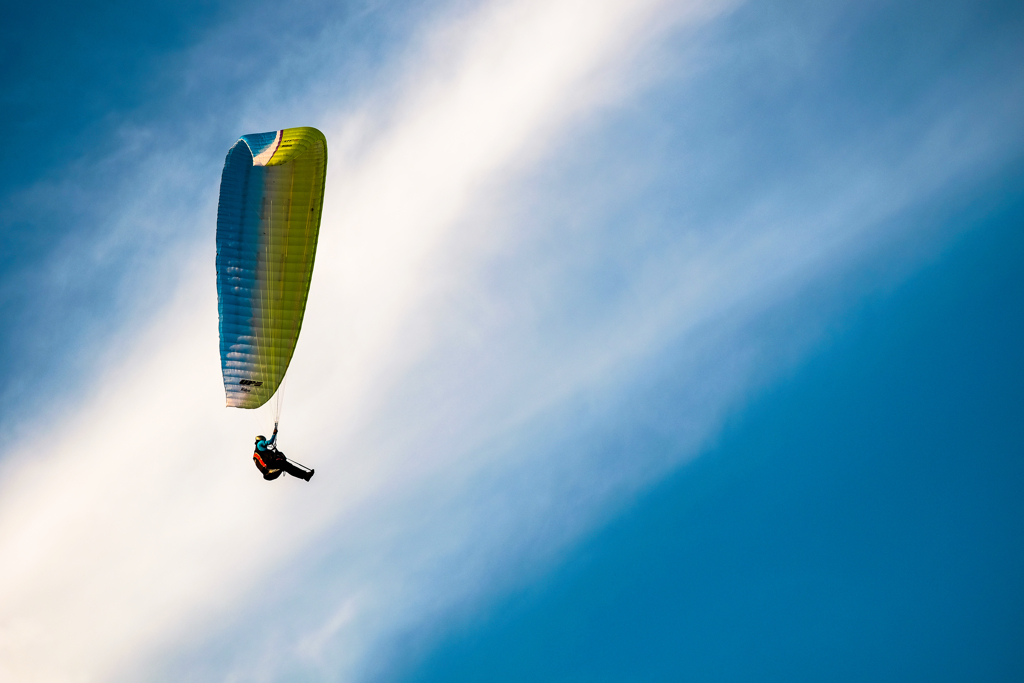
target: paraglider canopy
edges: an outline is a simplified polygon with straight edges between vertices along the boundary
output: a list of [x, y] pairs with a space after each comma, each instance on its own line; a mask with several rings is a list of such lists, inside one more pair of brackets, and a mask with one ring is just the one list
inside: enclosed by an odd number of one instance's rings
[[322, 211], [327, 160], [326, 137], [316, 128], [304, 127], [242, 136], [228, 152], [222, 174], [217, 224], [217, 253], [216, 262], [222, 372], [227, 406], [252, 409], [262, 406], [278, 391], [292, 358], [301, 327], [312, 275]]

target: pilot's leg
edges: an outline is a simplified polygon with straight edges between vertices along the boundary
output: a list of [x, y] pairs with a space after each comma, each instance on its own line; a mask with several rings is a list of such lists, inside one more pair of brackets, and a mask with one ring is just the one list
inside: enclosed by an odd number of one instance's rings
[[293, 464], [285, 459], [281, 459], [283, 460], [275, 465], [283, 468], [285, 472], [295, 477], [309, 481], [313, 475], [313, 471], [304, 469]]

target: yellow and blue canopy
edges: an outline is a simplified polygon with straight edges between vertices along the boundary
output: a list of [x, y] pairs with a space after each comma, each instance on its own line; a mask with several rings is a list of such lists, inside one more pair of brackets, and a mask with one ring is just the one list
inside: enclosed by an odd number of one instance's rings
[[222, 174], [217, 225], [217, 256], [216, 260], [222, 372], [228, 407], [258, 408], [275, 394], [287, 370], [300, 332], [312, 274], [322, 212], [328, 149], [324, 135], [316, 128], [302, 127], [242, 136], [228, 152]]

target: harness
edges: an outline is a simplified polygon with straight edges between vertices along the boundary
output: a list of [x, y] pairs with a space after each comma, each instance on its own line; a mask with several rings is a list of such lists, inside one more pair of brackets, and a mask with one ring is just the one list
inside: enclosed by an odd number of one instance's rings
[[[268, 474], [273, 471], [264, 459], [257, 446], [254, 450], [253, 458], [256, 465], [264, 474]], [[270, 453], [269, 448], [267, 453]], [[267, 459], [270, 459], [269, 455]]]

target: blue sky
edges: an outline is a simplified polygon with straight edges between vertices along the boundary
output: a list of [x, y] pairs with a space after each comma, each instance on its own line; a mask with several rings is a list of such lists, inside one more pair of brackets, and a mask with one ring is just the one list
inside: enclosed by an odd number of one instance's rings
[[[1020, 376], [1024, 159], [1023, 11], [1013, 3], [591, 2], [309, 3], [291, 5], [180, 3], [89, 12], [73, 7], [25, 8], [4, 26], [3, 119], [9, 163], [0, 175], [0, 305], [3, 315], [0, 424], [8, 436], [0, 478], [0, 676], [19, 680], [886, 680], [1019, 680], [1024, 609]], [[320, 249], [302, 338], [290, 371], [281, 440], [291, 455], [318, 468], [313, 482], [262, 482], [245, 451], [268, 417], [224, 409], [217, 359], [213, 240], [219, 167], [238, 134], [315, 124], [332, 149]]]
[[1020, 446], [1021, 319], [1015, 314], [1024, 291], [1020, 200], [986, 221], [985, 230], [958, 243], [951, 257], [918, 273], [894, 295], [859, 306], [850, 328], [832, 345], [813, 355], [798, 373], [761, 396], [726, 426], [716, 444], [697, 461], [665, 480], [624, 515], [586, 540], [557, 572], [503, 600], [466, 625], [401, 680], [417, 681], [526, 680], [655, 681], [687, 679], [723, 681], [1018, 680], [1022, 672], [1024, 519], [1019, 493], [1024, 477]]

